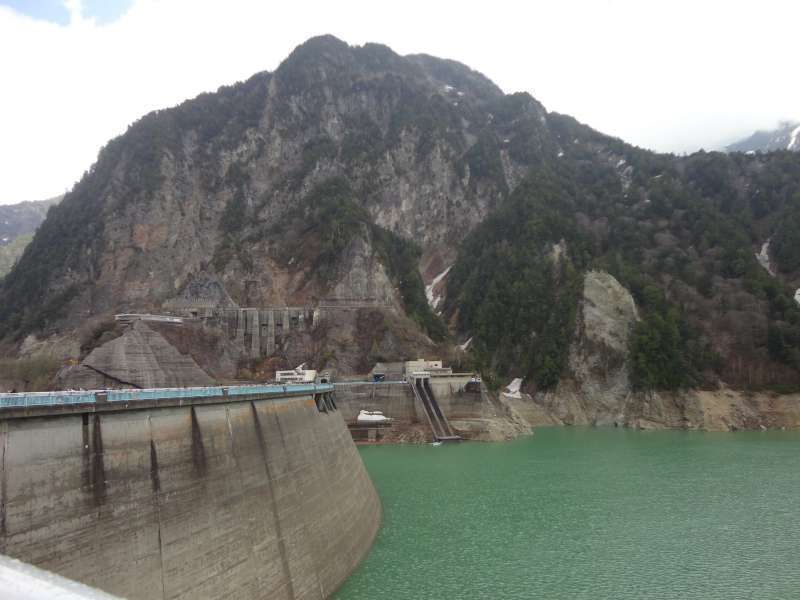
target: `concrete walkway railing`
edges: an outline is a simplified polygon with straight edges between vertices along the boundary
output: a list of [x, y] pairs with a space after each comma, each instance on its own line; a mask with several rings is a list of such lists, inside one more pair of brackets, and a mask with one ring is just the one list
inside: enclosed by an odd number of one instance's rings
[[281, 396], [287, 394], [331, 392], [334, 388], [332, 384], [300, 384], [280, 385], [258, 384], [259, 385], [220, 386], [181, 388], [130, 389], [114, 390], [66, 391], [0, 394], [0, 408], [13, 408], [78, 404], [91, 404], [106, 402], [152, 401], [157, 400], [203, 398], [226, 396], [235, 396], [256, 394], [271, 396]]

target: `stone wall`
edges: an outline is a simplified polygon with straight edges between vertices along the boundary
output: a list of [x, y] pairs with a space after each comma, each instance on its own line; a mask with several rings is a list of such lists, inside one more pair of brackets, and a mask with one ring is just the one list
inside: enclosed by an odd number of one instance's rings
[[2, 514], [0, 520], [0, 552], [126, 598], [322, 598], [330, 596], [367, 553], [380, 523], [380, 502], [339, 412], [319, 413], [311, 397], [204, 405], [0, 420]]

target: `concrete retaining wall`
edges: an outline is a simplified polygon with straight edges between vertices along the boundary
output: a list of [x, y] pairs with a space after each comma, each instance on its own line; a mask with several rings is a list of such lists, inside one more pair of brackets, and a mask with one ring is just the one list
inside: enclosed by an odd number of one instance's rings
[[319, 413], [311, 396], [295, 398], [12, 419], [0, 420], [0, 552], [126, 598], [325, 598], [339, 586], [368, 551], [380, 522], [380, 502], [342, 419], [341, 412]]
[[[336, 384], [336, 402], [346, 422], [354, 422], [360, 410], [379, 410], [396, 421], [414, 423], [427, 422], [421, 405], [416, 405], [412, 389], [408, 384], [404, 383], [384, 383]], [[449, 377], [431, 377], [430, 384], [439, 405], [447, 418], [473, 418], [486, 416], [487, 411], [491, 412], [493, 408], [483, 400], [480, 393], [469, 393], [464, 391], [464, 387], [470, 380], [470, 376], [453, 376]]]
[[336, 403], [345, 421], [349, 423], [355, 421], [360, 410], [380, 410], [387, 416], [399, 421], [415, 423], [425, 418], [424, 414], [418, 413], [415, 407], [413, 392], [407, 383], [364, 383], [356, 384], [336, 385]]
[[471, 393], [463, 391], [471, 376], [451, 376], [449, 377], [431, 377], [430, 385], [436, 399], [442, 411], [448, 419], [476, 418], [485, 416], [491, 408], [482, 398], [479, 392]]

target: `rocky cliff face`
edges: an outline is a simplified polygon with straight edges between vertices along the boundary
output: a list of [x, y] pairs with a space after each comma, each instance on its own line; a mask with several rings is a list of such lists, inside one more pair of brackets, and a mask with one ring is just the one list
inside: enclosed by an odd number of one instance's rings
[[539, 394], [536, 401], [545, 406], [550, 414], [565, 424], [594, 424], [605, 425], [625, 422], [626, 406], [632, 391], [629, 379], [627, 362], [629, 335], [638, 317], [635, 303], [630, 293], [612, 276], [604, 272], [590, 271], [585, 278], [572, 342], [569, 349], [568, 370], [554, 391]]
[[[309, 300], [390, 294], [384, 276], [354, 286], [345, 262], [357, 263], [361, 279], [371, 251], [369, 238], [349, 247], [344, 259], [325, 274], [313, 269], [320, 240], [303, 228], [308, 200], [318, 185], [337, 177], [348, 184], [350, 200], [364, 209], [374, 223], [422, 246], [422, 262], [442, 254], [453, 260], [455, 244], [502, 198], [508, 185], [503, 172], [490, 172], [476, 159], [471, 167], [466, 153], [490, 121], [488, 106], [505, 98], [490, 81], [460, 65], [426, 57], [401, 58], [380, 45], [352, 48], [332, 37], [317, 38], [298, 48], [274, 73], [262, 73], [241, 84], [147, 116], [104, 150], [92, 172], [70, 194], [33, 247], [29, 261], [40, 260], [52, 245], [61, 245], [62, 255], [50, 258], [41, 286], [28, 281], [30, 287], [52, 296], [60, 292], [71, 297], [63, 312], [68, 321], [87, 309], [93, 314], [125, 308], [154, 309], [178, 295], [196, 277], [210, 273], [217, 276], [237, 305], [302, 304]], [[68, 243], [57, 239], [68, 220], [74, 227]], [[538, 104], [529, 98], [525, 110], [545, 114]], [[8, 287], [18, 294], [22, 283], [12, 279]], [[33, 316], [35, 306], [19, 309]]]
[[[793, 239], [796, 194], [800, 191], [800, 155], [788, 152], [754, 156], [699, 153], [688, 157], [663, 156], [635, 148], [545, 108], [528, 94], [505, 94], [489, 80], [461, 64], [422, 55], [401, 57], [380, 44], [352, 47], [328, 35], [299, 46], [276, 70], [144, 117], [104, 148], [92, 169], [50, 213], [16, 267], [0, 286], [0, 335], [4, 354], [20, 354], [25, 337], [35, 332], [37, 344], [72, 338], [82, 323], [120, 312], [182, 312], [204, 320], [211, 340], [226, 335], [221, 323], [224, 310], [294, 308], [327, 311], [325, 326], [313, 331], [283, 331], [280, 343], [261, 345], [257, 340], [274, 325], [252, 312], [225, 345], [225, 365], [215, 375], [236, 373], [244, 362], [270, 358], [365, 371], [369, 361], [398, 359], [430, 350], [439, 354], [471, 340], [466, 363], [498, 381], [524, 376], [551, 420], [606, 423], [645, 418], [655, 397], [632, 408], [626, 390], [657, 392], [726, 385], [742, 390], [800, 385], [800, 308], [793, 299], [800, 261]], [[755, 256], [768, 238], [776, 267], [765, 271]]]

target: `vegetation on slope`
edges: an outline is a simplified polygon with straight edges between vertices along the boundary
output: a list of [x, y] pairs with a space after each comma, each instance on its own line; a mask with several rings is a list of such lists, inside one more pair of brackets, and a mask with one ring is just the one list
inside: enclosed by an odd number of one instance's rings
[[403, 239], [393, 232], [374, 224], [366, 210], [355, 201], [353, 190], [344, 178], [331, 178], [315, 187], [306, 197], [303, 209], [305, 229], [313, 230], [319, 243], [316, 260], [310, 272], [320, 274], [331, 273], [342, 254], [358, 235], [367, 237], [378, 254], [391, 279], [399, 289], [406, 314], [414, 320], [436, 341], [441, 341], [446, 335], [446, 329], [443, 323], [433, 312], [428, 304], [422, 279], [418, 269], [418, 264], [421, 251], [413, 242]]
[[[581, 270], [585, 262], [584, 242], [571, 215], [575, 208], [574, 187], [570, 186], [556, 173], [543, 169], [535, 172], [466, 240], [448, 279], [447, 311], [458, 313], [458, 327], [473, 337], [472, 348], [479, 365], [488, 377], [518, 374], [533, 378], [544, 389], [556, 385], [565, 365], [582, 281]], [[553, 258], [552, 247], [563, 240], [568, 244], [569, 257]]]
[[[474, 355], [488, 376], [526, 375], [543, 389], [554, 387], [563, 372], [579, 290], [580, 274], [589, 267], [607, 270], [631, 291], [643, 317], [631, 333], [628, 363], [634, 388], [666, 389], [715, 384], [718, 378], [743, 387], [770, 387], [800, 380], [800, 309], [792, 298], [793, 291], [779, 278], [772, 277], [755, 261], [754, 246], [773, 232], [774, 256], [780, 268], [788, 273], [800, 267], [796, 239], [800, 219], [795, 216], [800, 186], [800, 158], [787, 152], [758, 158], [701, 153], [682, 159], [642, 151], [589, 130], [572, 119], [550, 115], [551, 126], [563, 148], [556, 160], [545, 156], [508, 200], [468, 236], [448, 280], [447, 313], [458, 316], [458, 330], [473, 338]], [[561, 238], [567, 242], [568, 259], [556, 274], [547, 253]]]
[[0, 279], [8, 273], [22, 254], [24, 250], [33, 238], [33, 233], [21, 235], [6, 245], [0, 246]]

